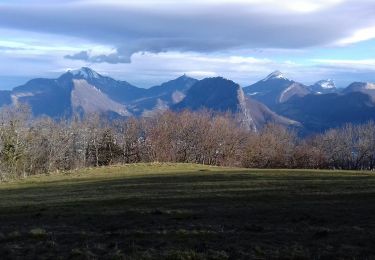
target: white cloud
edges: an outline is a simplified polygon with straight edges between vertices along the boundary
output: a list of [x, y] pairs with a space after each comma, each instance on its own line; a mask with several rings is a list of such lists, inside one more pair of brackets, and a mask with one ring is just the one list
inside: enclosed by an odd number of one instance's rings
[[329, 65], [337, 67], [349, 68], [356, 69], [371, 69], [375, 71], [375, 59], [362, 59], [358, 60], [338, 59], [313, 59], [312, 61], [318, 64], [322, 64]]
[[[16, 0], [0, 5], [0, 61], [0, 74], [37, 75], [48, 72], [57, 74], [67, 68], [85, 66], [89, 66], [103, 73], [143, 86], [147, 86], [165, 81], [185, 73], [199, 78], [218, 75], [233, 79], [244, 86], [262, 78], [273, 70], [279, 70], [307, 84], [325, 77], [344, 77], [342, 71], [361, 81], [362, 74], [351, 74], [347, 71], [368, 72], [374, 70], [375, 65], [371, 59], [354, 61], [346, 60], [321, 60], [307, 61], [314, 50], [328, 46], [346, 45], [375, 38], [375, 2], [371, 0], [235, 0], [231, 1], [219, 0], [110, 0], [106, 1], [86, 0], [49, 1], [37, 0]], [[369, 58], [375, 57], [369, 52]], [[64, 56], [72, 58], [64, 60]]]
[[[214, 0], [186, 0], [174, 1], [166, 0], [112, 1], [54, 1], [45, 3], [34, 1], [17, 4], [18, 2], [0, 5], [0, 27], [76, 38], [103, 46], [111, 46], [112, 53], [105, 55], [80, 55], [92, 61], [119, 63], [130, 61], [130, 57], [133, 53], [145, 51], [155, 53], [169, 51], [210, 53], [255, 48], [267, 49], [271, 48], [298, 49], [331, 45], [340, 41], [349, 42], [365, 40], [373, 36], [373, 30], [357, 31], [375, 26], [375, 18], [371, 10], [375, 10], [375, 2], [368, 0], [284, 0], [236, 0], [232, 1]], [[84, 51], [88, 52], [92, 49], [81, 49], [77, 53]], [[79, 57], [72, 52], [69, 57]], [[47, 43], [49, 37], [44, 37]]]
[[100, 73], [114, 78], [128, 81], [133, 84], [142, 87], [150, 87], [185, 74], [200, 79], [207, 77], [222, 76], [235, 81], [244, 87], [262, 79], [273, 70], [280, 70], [288, 77], [306, 84], [311, 84], [321, 79], [332, 78], [341, 86], [345, 86], [354, 81], [375, 81], [375, 59], [361, 60], [333, 60], [322, 59], [311, 60], [309, 64], [295, 62], [287, 59], [279, 61], [268, 59], [230, 55], [206, 54], [191, 52], [139, 53], [133, 54], [133, 63], [112, 64], [106, 63], [89, 63], [78, 60], [68, 60], [58, 56], [46, 56], [28, 59], [3, 56], [0, 51], [0, 76], [8, 75], [38, 77], [56, 77], [63, 73], [70, 68], [78, 68], [84, 66], [89, 66]]
[[341, 39], [336, 43], [339, 45], [346, 45], [360, 42], [368, 40], [373, 39], [375, 38], [375, 26], [370, 26], [372, 27], [356, 30], [358, 31], [355, 31], [348, 37]]
[[[244, 87], [255, 81], [259, 80], [268, 74], [273, 70], [282, 70], [287, 72], [291, 72], [298, 68], [298, 64], [287, 61], [276, 62], [270, 59], [218, 54], [204, 54], [193, 52], [174, 52], [152, 53], [147, 52], [133, 54], [132, 59], [132, 63], [126, 64], [114, 64], [102, 63], [88, 64], [81, 61], [74, 61], [75, 67], [86, 66], [90, 66], [99, 72], [110, 75], [116, 78], [126, 80], [138, 86], [147, 87], [158, 84], [185, 74], [200, 79], [207, 77], [222, 76], [233, 80], [239, 83]], [[66, 60], [67, 67], [72, 67], [70, 61]], [[66, 70], [63, 66], [61, 72]]]
[[199, 78], [214, 77], [219, 76], [216, 72], [210, 71], [187, 71], [186, 73], [187, 75], [192, 77]]
[[156, 5], [155, 0], [139, 0], [135, 1], [131, 0], [109, 0], [104, 2], [102, 1], [91, 1], [81, 1], [80, 4], [88, 3], [102, 5], [103, 3], [112, 5], [135, 6], [143, 7], [146, 6], [155, 5], [155, 8], [159, 8], [161, 6], [177, 7], [188, 6], [196, 6], [219, 5], [234, 4], [238, 4], [256, 7], [269, 7], [264, 9], [270, 11], [270, 7], [274, 7], [274, 10], [282, 11], [303, 12], [301, 13], [319, 11], [317, 10], [325, 9], [338, 4], [344, 2], [344, 0], [282, 0], [284, 1], [276, 0], [230, 0], [232, 1], [224, 0], [178, 0], [180, 1], [172, 0], [158, 0]]
[[110, 53], [114, 49], [108, 46], [95, 44], [76, 37], [71, 37], [62, 35], [58, 35], [47, 34], [25, 31], [14, 30], [0, 29], [0, 34], [2, 37], [0, 40], [0, 53], [5, 54], [22, 56], [44, 55], [49, 55], [50, 53], [62, 55], [65, 53], [77, 52], [83, 49], [89, 49], [91, 53], [97, 54]]

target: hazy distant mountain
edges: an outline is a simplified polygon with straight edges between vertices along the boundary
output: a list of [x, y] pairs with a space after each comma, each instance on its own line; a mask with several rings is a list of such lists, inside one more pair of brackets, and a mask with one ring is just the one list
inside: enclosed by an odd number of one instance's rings
[[86, 113], [99, 113], [124, 117], [133, 116], [148, 116], [160, 111], [171, 108], [175, 110], [189, 109], [196, 110], [204, 108], [220, 112], [232, 112], [240, 115], [242, 120], [249, 128], [257, 129], [269, 122], [273, 122], [285, 125], [297, 125], [297, 123], [280, 116], [273, 112], [264, 105], [245, 96], [241, 87], [232, 81], [221, 78], [210, 78], [199, 81], [185, 75], [157, 86], [146, 89], [138, 88], [124, 81], [118, 81], [100, 74], [88, 68], [82, 68], [78, 70], [68, 71], [56, 79], [34, 79], [8, 93], [10, 102], [14, 104], [22, 102], [30, 105], [35, 115], [46, 115], [56, 118], [64, 116], [69, 116], [75, 113], [82, 115]]
[[136, 87], [125, 81], [115, 80], [114, 79], [100, 74], [87, 67], [83, 67], [82, 69], [69, 71], [61, 76], [60, 79], [64, 78], [68, 80], [83, 80], [87, 81], [90, 85], [94, 86], [99, 90], [110, 98], [117, 102], [124, 104], [133, 101], [133, 100], [141, 97], [146, 93], [146, 89]]
[[6, 90], [2, 90], [1, 92], [0, 90], [0, 107], [6, 105], [10, 105], [12, 102], [11, 95], [11, 91]]
[[21, 86], [14, 88], [13, 91], [5, 92], [0, 92], [0, 105], [23, 102], [31, 106], [34, 115], [46, 115], [56, 118], [64, 116], [69, 117], [73, 113], [77, 113], [82, 115], [86, 113], [108, 113], [112, 115], [124, 116], [139, 115], [149, 115], [157, 111], [168, 109], [173, 104], [180, 102], [185, 96], [186, 92], [197, 80], [184, 75], [174, 80], [146, 89], [136, 87], [125, 81], [119, 81], [100, 74], [87, 67], [66, 72], [56, 79], [34, 79]]
[[148, 89], [147, 90], [147, 96], [153, 96], [153, 97], [169, 95], [177, 91], [185, 93], [191, 86], [195, 84], [198, 80], [187, 76], [188, 75], [183, 75], [173, 80], [169, 81], [157, 86], [152, 87]]
[[307, 87], [300, 83], [294, 81], [287, 78], [279, 71], [275, 71], [262, 80], [254, 84], [244, 88], [244, 91], [246, 95], [250, 96], [254, 99], [259, 101], [266, 105], [271, 109], [275, 108], [278, 104], [283, 103], [289, 100], [292, 96], [297, 96], [301, 97], [311, 93], [311, 90]]
[[370, 120], [375, 120], [375, 106], [370, 96], [360, 92], [350, 92], [348, 93], [335, 93], [316, 95], [313, 94], [298, 98], [294, 98], [285, 103], [280, 104], [276, 110], [279, 114], [300, 122], [304, 127], [306, 133], [320, 132], [330, 128], [339, 127], [347, 123], [364, 123]]
[[326, 81], [320, 81], [310, 87], [315, 93], [300, 97], [296, 96], [290, 99], [286, 102], [282, 103], [275, 107], [275, 112], [299, 122], [303, 125], [305, 133], [309, 133], [320, 132], [332, 128], [339, 127], [347, 123], [359, 124], [364, 123], [370, 120], [375, 120], [375, 84], [360, 82], [355, 82], [351, 84], [346, 88], [340, 91], [335, 86], [333, 81], [328, 80]]
[[28, 81], [25, 85], [14, 88], [11, 93], [12, 104], [25, 103], [29, 104], [34, 115], [45, 115], [56, 118], [56, 117], [69, 116], [72, 114], [71, 99], [71, 93], [74, 87], [73, 81], [69, 81], [57, 79], [47, 79], [39, 78]]
[[124, 81], [117, 81], [110, 78], [102, 76], [89, 68], [81, 68], [80, 70], [70, 71], [65, 73], [57, 79], [34, 79], [21, 86], [14, 88], [11, 93], [11, 98], [13, 105], [20, 102], [29, 104], [34, 115], [46, 115], [55, 118], [65, 116], [69, 117], [73, 113], [77, 113], [81, 114], [94, 112], [116, 114], [120, 116], [126, 116], [130, 115], [124, 103], [129, 100], [138, 96], [143, 93], [143, 89], [135, 87]]
[[310, 86], [309, 87], [312, 92], [317, 94], [321, 94], [334, 93], [338, 91], [335, 84], [333, 80], [327, 79], [329, 80], [321, 80]]
[[286, 126], [301, 126], [305, 133], [319, 132], [348, 123], [363, 123], [369, 120], [375, 120], [375, 84], [371, 83], [356, 82], [341, 91], [337, 90], [332, 80], [322, 80], [308, 87], [287, 78], [281, 73], [277, 71], [272, 73], [262, 80], [244, 89], [232, 81], [220, 77], [198, 80], [184, 75], [160, 85], [145, 89], [136, 87], [125, 81], [119, 81], [102, 75], [86, 67], [76, 70], [68, 71], [56, 79], [37, 78], [29, 81], [25, 84], [15, 88], [11, 91], [0, 91], [0, 106], [12, 104], [25, 103], [29, 104], [34, 115], [45, 115], [55, 118], [68, 117], [75, 113], [82, 115], [88, 113], [100, 113], [112, 117], [149, 116], [161, 111], [170, 109], [178, 111], [186, 109], [196, 111], [202, 109], [208, 109], [219, 112], [230, 112], [239, 115], [245, 125], [252, 129], [259, 129], [267, 123], [272, 122]]
[[273, 122], [289, 126], [294, 125], [297, 127], [298, 123], [280, 116], [270, 110], [264, 105], [245, 96], [241, 87], [232, 81], [219, 77], [214, 78], [207, 78], [197, 82], [188, 90], [185, 98], [179, 103], [173, 106], [172, 108], [177, 111], [188, 109], [188, 110], [197, 111], [203, 109], [207, 109], [220, 112], [229, 112], [239, 114], [243, 122], [251, 129], [259, 129], [267, 123]]
[[155, 112], [167, 109], [172, 105], [177, 103], [181, 101], [185, 96], [190, 87], [194, 85], [198, 80], [184, 75], [182, 76], [157, 86], [152, 87], [146, 90], [142, 95], [142, 97], [135, 100], [130, 103], [130, 106], [133, 112], [138, 115], [150, 115]]
[[342, 90], [342, 93], [346, 93], [359, 92], [369, 95], [374, 102], [375, 100], [375, 85], [374, 83], [362, 82], [355, 82], [351, 84], [346, 88]]

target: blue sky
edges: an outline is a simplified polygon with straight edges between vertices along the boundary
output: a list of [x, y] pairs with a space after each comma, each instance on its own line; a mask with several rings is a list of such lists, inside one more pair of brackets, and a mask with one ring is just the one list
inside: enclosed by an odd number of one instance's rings
[[166, 0], [90, 0], [60, 1], [22, 0], [0, 1], [0, 88], [8, 89], [35, 77], [55, 77], [69, 69], [88, 66], [103, 74], [128, 81], [142, 87], [148, 87], [179, 76], [184, 73], [197, 78], [213, 76], [224, 76], [246, 86], [264, 77], [274, 70], [280, 70], [289, 77], [307, 84], [326, 78], [334, 79], [338, 85], [343, 87], [354, 81], [375, 81], [375, 0], [247, 0], [182, 0], [178, 1]]

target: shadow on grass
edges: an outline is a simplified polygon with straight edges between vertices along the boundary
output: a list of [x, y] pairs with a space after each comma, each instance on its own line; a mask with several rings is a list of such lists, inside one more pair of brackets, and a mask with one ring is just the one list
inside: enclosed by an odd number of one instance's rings
[[24, 183], [17, 186], [1, 187], [0, 193], [0, 254], [15, 258], [23, 254], [26, 258], [56, 256], [82, 258], [116, 258], [203, 259], [296, 258], [349, 258], [375, 255], [372, 244], [375, 224], [375, 179], [367, 175], [354, 176], [346, 174], [336, 175], [290, 173], [224, 172], [202, 172], [198, 171], [136, 176], [125, 175], [85, 177], [81, 178], [57, 180], [52, 182]]

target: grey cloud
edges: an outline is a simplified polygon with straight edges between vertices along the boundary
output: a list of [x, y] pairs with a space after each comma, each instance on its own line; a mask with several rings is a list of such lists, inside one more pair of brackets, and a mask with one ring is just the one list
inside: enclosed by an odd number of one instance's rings
[[102, 54], [103, 55], [98, 55], [90, 57], [88, 60], [88, 61], [96, 63], [102, 63], [104, 62], [112, 64], [121, 63], [129, 63], [131, 62], [130, 55], [122, 55], [117, 52], [106, 55]]
[[74, 55], [67, 55], [63, 57], [65, 58], [75, 60], [81, 60], [88, 61], [90, 57], [89, 56], [88, 52], [86, 51], [81, 51], [81, 52], [73, 54]]
[[92, 63], [104, 63], [104, 62], [112, 64], [123, 63], [130, 63], [131, 61], [131, 56], [133, 52], [123, 48], [119, 48], [114, 52], [109, 54], [91, 55], [90, 55], [89, 51], [83, 51], [76, 53], [72, 55], [65, 55], [64, 58], [74, 60], [80, 60]]
[[82, 51], [71, 55], [65, 55], [64, 58], [74, 60], [80, 60], [92, 63], [104, 63], [104, 62], [112, 64], [123, 63], [131, 63], [130, 54], [126, 54], [124, 55], [117, 52], [112, 53], [107, 55], [106, 54], [96, 55], [89, 55], [89, 51]]
[[107, 55], [90, 56], [85, 50], [79, 53], [69, 55], [65, 58], [86, 60], [91, 62], [128, 63], [133, 53], [142, 51], [157, 52], [173, 50], [180, 51], [213, 52], [247, 48], [288, 48], [292, 49], [305, 48], [332, 44], [338, 40], [348, 36], [357, 29], [371, 25], [375, 25], [375, 1], [360, 1], [348, 0], [339, 5], [316, 12], [302, 14], [279, 12], [270, 8], [269, 10], [259, 9], [255, 6], [237, 3], [216, 5], [176, 6], [177, 7], [140, 8], [133, 5], [124, 6], [89, 4], [44, 4], [0, 5], [0, 23], [1, 27], [64, 35], [84, 38], [90, 41], [113, 46], [118, 49], [114, 53]]

